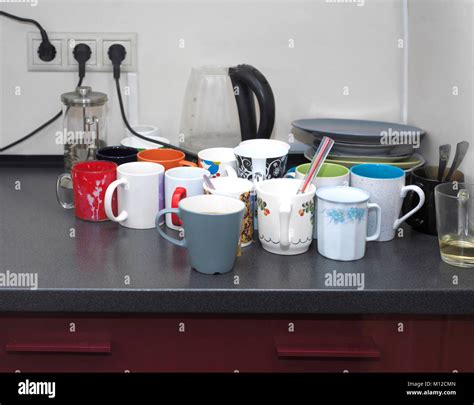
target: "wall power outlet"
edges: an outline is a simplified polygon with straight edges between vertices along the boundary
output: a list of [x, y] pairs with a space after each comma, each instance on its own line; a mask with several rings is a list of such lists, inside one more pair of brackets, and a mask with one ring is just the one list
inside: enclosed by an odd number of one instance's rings
[[104, 72], [108, 72], [112, 71], [112, 66], [107, 54], [108, 48], [112, 45], [118, 43], [125, 47], [127, 54], [121, 68], [123, 72], [137, 72], [137, 33], [73, 33], [69, 32], [65, 33], [48, 33], [49, 39], [56, 48], [57, 52], [55, 59], [49, 62], [45, 62], [40, 59], [37, 53], [38, 47], [41, 42], [41, 35], [35, 31], [27, 34], [28, 71], [43, 71], [47, 72], [62, 71], [77, 71], [77, 63], [73, 56], [73, 50], [75, 46], [80, 43], [84, 43], [90, 46], [92, 52], [90, 60], [86, 63], [88, 71]]

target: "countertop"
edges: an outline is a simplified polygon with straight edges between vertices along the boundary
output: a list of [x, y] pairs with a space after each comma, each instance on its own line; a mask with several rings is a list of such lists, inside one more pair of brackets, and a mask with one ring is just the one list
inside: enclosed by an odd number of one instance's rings
[[[186, 251], [161, 239], [155, 230], [131, 230], [111, 222], [97, 224], [84, 222], [75, 218], [72, 211], [65, 210], [57, 204], [55, 194], [56, 176], [62, 172], [57, 168], [1, 168], [0, 173], [0, 273], [38, 273], [38, 289], [0, 287], [0, 312], [86, 312], [103, 313], [296, 314], [474, 314], [474, 270], [451, 267], [441, 261], [436, 238], [405, 229], [404, 237], [385, 243], [370, 242], [364, 260], [347, 263], [331, 261], [319, 256], [314, 242], [308, 254], [289, 257], [274, 255], [263, 250], [258, 242], [243, 250], [243, 256], [238, 258], [234, 271], [224, 275], [203, 275], [189, 268]], [[327, 286], [329, 276], [357, 272], [364, 282], [363, 286]]]

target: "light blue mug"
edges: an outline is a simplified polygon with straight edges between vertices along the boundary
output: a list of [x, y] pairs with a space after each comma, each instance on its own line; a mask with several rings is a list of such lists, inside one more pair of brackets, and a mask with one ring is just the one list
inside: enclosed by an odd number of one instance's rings
[[[182, 199], [179, 203], [177, 208], [170, 208], [161, 210], [156, 217], [156, 227], [160, 235], [165, 239], [178, 246], [187, 248], [189, 256], [191, 267], [201, 273], [208, 274], [226, 273], [232, 270], [235, 263], [245, 209], [245, 205], [242, 201], [230, 197], [214, 195], [200, 195]], [[180, 240], [170, 236], [159, 226], [160, 218], [169, 213], [177, 214], [182, 221], [184, 232], [184, 238]]]

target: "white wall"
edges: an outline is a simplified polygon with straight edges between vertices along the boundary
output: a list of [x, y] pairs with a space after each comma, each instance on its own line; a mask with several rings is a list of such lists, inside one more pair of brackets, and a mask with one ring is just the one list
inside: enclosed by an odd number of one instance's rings
[[[33, 7], [23, 4], [1, 4], [1, 8], [19, 14], [36, 18], [51, 32], [137, 32], [141, 122], [158, 125], [165, 136], [175, 140], [178, 134], [183, 96], [190, 68], [197, 65], [251, 63], [262, 71], [270, 81], [276, 97], [277, 117], [274, 137], [285, 138], [290, 130], [292, 120], [305, 117], [356, 117], [394, 121], [401, 121], [402, 51], [397, 46], [397, 40], [402, 35], [401, 0], [365, 0], [365, 5], [327, 3], [323, 0], [197, 1], [130, 0], [126, 1], [86, 0], [39, 0], [39, 6]], [[35, 29], [3, 19], [0, 23], [0, 46], [2, 57], [0, 74], [1, 98], [0, 146], [12, 142], [60, 110], [59, 94], [73, 89], [77, 79], [73, 73], [57, 73], [27, 72], [26, 55], [26, 33]], [[104, 72], [87, 75], [87, 84], [110, 94], [111, 123], [109, 135], [112, 143], [117, 143], [124, 133], [119, 119], [112, 79]], [[61, 149], [53, 143], [57, 124], [31, 140], [7, 152], [31, 154], [61, 153]], [[22, 87], [22, 96], [13, 96], [14, 86]], [[180, 37], [186, 40], [186, 49], [177, 48]], [[343, 96], [343, 86], [350, 86], [350, 96]], [[288, 39], [295, 39], [295, 49], [288, 48]]]
[[[409, 100], [408, 107], [410, 123], [417, 125], [427, 130], [429, 134], [423, 145], [422, 151], [429, 163], [437, 165], [439, 144], [452, 143], [452, 156], [454, 156], [456, 142], [463, 140], [471, 141], [471, 149], [462, 167], [470, 182], [474, 179], [473, 92], [473, 34], [472, 30], [473, 12], [473, 4], [471, 0], [409, 0], [409, 34], [410, 38], [409, 65]], [[459, 96], [453, 95], [453, 86], [459, 87]]]

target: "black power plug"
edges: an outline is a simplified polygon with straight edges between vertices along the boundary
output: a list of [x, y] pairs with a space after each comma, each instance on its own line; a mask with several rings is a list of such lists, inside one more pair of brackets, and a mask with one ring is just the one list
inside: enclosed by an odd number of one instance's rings
[[126, 56], [126, 50], [124, 46], [119, 44], [114, 44], [109, 47], [108, 52], [108, 56], [112, 63], [113, 67], [114, 79], [119, 79], [120, 77], [120, 70], [121, 64], [125, 58]]
[[79, 77], [82, 79], [85, 75], [86, 64], [89, 59], [90, 59], [91, 55], [92, 54], [91, 49], [87, 44], [81, 43], [75, 46], [73, 50], [73, 55], [79, 66]]
[[57, 52], [55, 47], [50, 41], [46, 32], [47, 31], [41, 30], [42, 41], [37, 51], [40, 59], [45, 62], [49, 62], [55, 59]]

